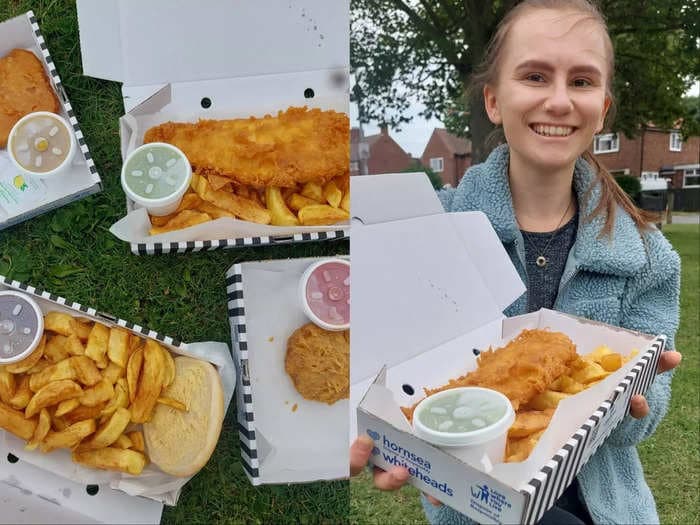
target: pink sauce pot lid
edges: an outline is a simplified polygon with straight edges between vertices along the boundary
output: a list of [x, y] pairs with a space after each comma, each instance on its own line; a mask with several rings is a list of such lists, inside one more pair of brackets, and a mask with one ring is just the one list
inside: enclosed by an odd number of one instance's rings
[[42, 311], [34, 300], [25, 294], [13, 291], [0, 291], [0, 364], [10, 364], [26, 358], [38, 345], [43, 334], [44, 323]]
[[350, 329], [350, 261], [334, 257], [333, 259], [324, 259], [310, 265], [301, 277], [299, 284], [299, 294], [302, 307], [306, 315], [313, 323], [326, 330], [337, 331]]

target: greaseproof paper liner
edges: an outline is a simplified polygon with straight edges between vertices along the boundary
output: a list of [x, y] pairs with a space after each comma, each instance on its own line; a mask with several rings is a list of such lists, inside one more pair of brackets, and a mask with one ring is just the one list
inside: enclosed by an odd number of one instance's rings
[[[312, 109], [333, 110], [348, 114], [347, 92], [343, 82], [335, 86], [328, 78], [336, 78], [341, 71], [316, 71], [243, 78], [219, 79], [166, 86], [120, 119], [122, 159], [143, 143], [144, 133], [152, 127], [167, 122], [196, 122], [200, 119], [226, 120], [254, 116], [274, 115], [292, 106], [306, 106]], [[349, 235], [349, 220], [329, 225], [288, 227], [264, 225], [230, 218], [222, 218], [188, 228], [153, 236], [149, 235], [150, 221], [146, 212], [127, 199], [127, 215], [115, 223], [109, 230], [118, 238], [131, 244], [132, 253], [145, 254], [195, 251], [199, 249], [233, 248], [248, 245], [325, 240]], [[218, 102], [207, 110], [184, 101], [190, 93], [206, 93]], [[306, 86], [316, 86], [317, 95], [310, 99], [298, 98]], [[208, 246], [187, 246], [186, 242], [208, 241]], [[288, 85], [289, 89], [279, 93], [279, 85]]]
[[[25, 451], [25, 441], [0, 430], [0, 436], [4, 435], [6, 447], [16, 456], [27, 462], [78, 483], [85, 484], [108, 484], [112, 488], [121, 490], [131, 495], [147, 497], [168, 505], [176, 505], [181, 489], [191, 478], [177, 478], [164, 473], [150, 463], [139, 477], [124, 473], [104, 471], [76, 464], [71, 460], [70, 451], [61, 449], [45, 454], [38, 451]], [[208, 361], [216, 366], [221, 379], [224, 396], [224, 415], [228, 407], [234, 393], [236, 373], [228, 345], [218, 342], [183, 343], [148, 329], [97, 311], [86, 306], [70, 302], [63, 298], [16, 281], [0, 276], [0, 289], [8, 287], [34, 296], [44, 312], [58, 310], [79, 317], [83, 317], [110, 326], [119, 326], [127, 329], [141, 337], [148, 337], [156, 340], [173, 353], [192, 357]]]

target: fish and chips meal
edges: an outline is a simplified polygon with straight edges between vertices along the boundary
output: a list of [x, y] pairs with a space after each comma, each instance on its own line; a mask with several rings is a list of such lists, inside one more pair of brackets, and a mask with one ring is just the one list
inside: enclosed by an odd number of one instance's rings
[[[432, 389], [424, 388], [426, 396], [459, 387], [474, 386], [495, 390], [505, 395], [510, 401], [516, 413], [515, 420], [509, 429], [504, 462], [520, 462], [526, 460], [547, 428], [560, 401], [584, 390], [601, 381], [635, 356], [636, 351], [625, 357], [606, 346], [600, 346], [588, 355], [579, 355], [573, 342], [564, 333], [538, 329], [526, 330], [502, 347], [481, 352], [477, 359], [477, 368], [463, 376], [451, 380], [445, 385]], [[410, 407], [400, 407], [408, 420], [412, 421], [416, 404]]]
[[291, 107], [273, 116], [226, 120], [201, 120], [196, 123], [181, 123], [167, 122], [146, 130], [143, 143], [168, 143], [178, 148], [188, 157], [193, 173], [190, 189], [175, 212], [163, 217], [151, 216], [151, 235], [173, 231], [223, 217], [227, 217], [276, 226], [305, 226], [328, 225], [349, 219], [350, 204], [349, 183], [349, 120], [346, 114], [330, 110], [310, 109], [303, 107]]
[[59, 102], [47, 76], [44, 67], [35, 54], [24, 49], [13, 49], [6, 55], [0, 58], [0, 148], [5, 148], [10, 132], [15, 124], [23, 117], [32, 112], [43, 111], [59, 113]]
[[139, 475], [150, 461], [166, 473], [175, 476], [189, 476], [198, 471], [208, 460], [218, 439], [224, 414], [222, 385], [218, 374], [211, 363], [183, 356], [175, 357], [156, 341], [139, 337], [120, 327], [109, 327], [96, 322], [53, 311], [44, 315], [44, 333], [38, 346], [23, 360], [0, 367], [0, 427], [26, 441], [26, 449], [47, 453], [60, 448], [71, 449], [73, 462], [96, 468]]
[[319, 327], [313, 323], [309, 322], [295, 330], [288, 340], [285, 362], [285, 370], [290, 377], [296, 389], [305, 399], [326, 403], [332, 406], [336, 401], [349, 398], [349, 330], [339, 331], [329, 331]]

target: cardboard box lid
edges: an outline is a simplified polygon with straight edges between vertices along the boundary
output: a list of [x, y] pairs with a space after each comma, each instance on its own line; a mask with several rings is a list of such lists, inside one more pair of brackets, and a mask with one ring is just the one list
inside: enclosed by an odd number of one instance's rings
[[[384, 365], [391, 367], [501, 317], [503, 310], [525, 291], [525, 287], [486, 216], [479, 212], [453, 213], [437, 213], [420, 217], [414, 214], [433, 212], [439, 202], [431, 186], [417, 182], [428, 178], [410, 174], [413, 179], [398, 175], [351, 177], [354, 203], [364, 203], [371, 195], [384, 194], [386, 206], [375, 199], [375, 205], [366, 210], [353, 204], [352, 216], [371, 217], [372, 224], [354, 223], [352, 236], [353, 286], [351, 312], [353, 323], [351, 358], [351, 385], [374, 375]], [[414, 218], [394, 220], [397, 216], [407, 216], [413, 210]], [[383, 211], [389, 222], [381, 222]], [[359, 186], [355, 179], [365, 179]], [[405, 202], [412, 203], [409, 207], [402, 207]], [[393, 210], [403, 208], [399, 214]]]
[[283, 0], [238, 0], [234, 2], [175, 0], [77, 0], [78, 20], [84, 74], [99, 78], [121, 81], [126, 85], [148, 85], [310, 70], [349, 68], [349, 2], [345, 0]]

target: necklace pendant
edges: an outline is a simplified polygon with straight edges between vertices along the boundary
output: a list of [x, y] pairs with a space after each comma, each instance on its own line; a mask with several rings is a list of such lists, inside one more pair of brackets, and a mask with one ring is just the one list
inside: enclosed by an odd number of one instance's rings
[[542, 256], [537, 257], [536, 262], [537, 266], [542, 268], [543, 267], [547, 264], [547, 260], [544, 256], [540, 255]]

